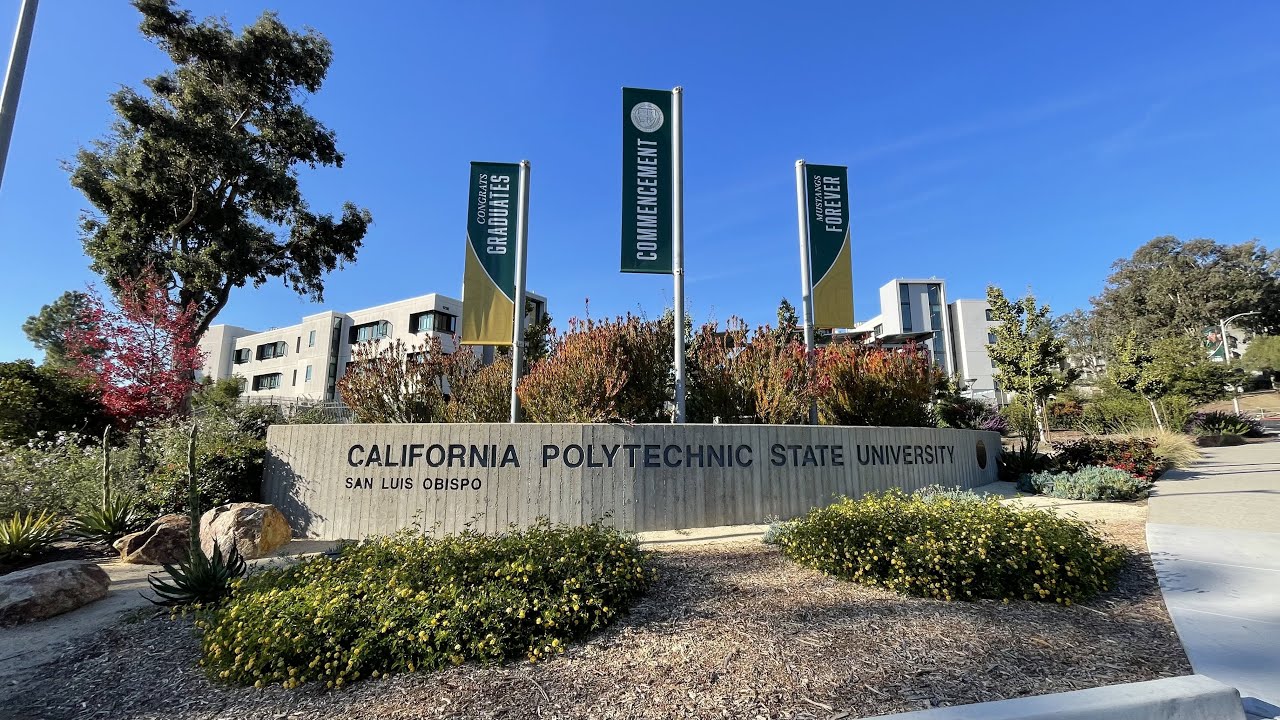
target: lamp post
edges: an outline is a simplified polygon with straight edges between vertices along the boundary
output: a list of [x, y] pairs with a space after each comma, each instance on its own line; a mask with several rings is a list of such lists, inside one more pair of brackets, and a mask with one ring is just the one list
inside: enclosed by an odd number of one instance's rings
[[23, 0], [20, 11], [20, 15], [5, 76], [3, 89], [0, 93], [0, 183], [2, 181], [20, 93], [33, 31], [38, 0]]
[[[1231, 357], [1229, 345], [1229, 336], [1227, 333], [1227, 329], [1230, 322], [1238, 318], [1250, 315], [1260, 314], [1260, 311], [1247, 311], [1249, 312], [1239, 313], [1220, 320], [1220, 329], [1222, 337], [1222, 344], [1224, 360], [1229, 371], [1231, 365]], [[1238, 398], [1240, 389], [1232, 378], [1231, 382], [1233, 406], [1235, 413], [1239, 416], [1240, 410]]]

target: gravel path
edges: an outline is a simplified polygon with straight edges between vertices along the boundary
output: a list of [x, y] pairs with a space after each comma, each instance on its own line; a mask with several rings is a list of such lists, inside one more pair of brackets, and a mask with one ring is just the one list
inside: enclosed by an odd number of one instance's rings
[[567, 655], [543, 664], [520, 662], [489, 668], [466, 666], [432, 674], [413, 674], [360, 683], [341, 691], [240, 688], [214, 684], [196, 667], [198, 645], [187, 621], [152, 618], [120, 623], [81, 643], [30, 680], [0, 688], [0, 718], [40, 718], [364, 718], [380, 720], [447, 717], [486, 718], [844, 718], [1061, 691], [1190, 673], [1147, 560], [1142, 521], [1109, 523], [1111, 534], [1140, 552], [1115, 591], [1086, 605], [1067, 608], [1029, 603], [950, 603], [908, 598], [827, 578], [784, 561], [777, 551], [753, 541], [658, 550], [660, 582], [629, 618], [573, 647]]

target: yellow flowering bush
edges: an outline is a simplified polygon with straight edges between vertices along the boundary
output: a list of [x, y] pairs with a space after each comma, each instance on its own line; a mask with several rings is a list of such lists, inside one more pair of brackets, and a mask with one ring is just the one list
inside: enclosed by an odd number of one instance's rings
[[846, 498], [830, 506], [816, 509], [790, 524], [777, 540], [784, 555], [803, 565], [843, 579], [884, 587], [904, 594], [947, 600], [1036, 600], [1071, 604], [1109, 588], [1126, 555], [1126, 550], [1099, 537], [1089, 524], [1045, 510], [1007, 506], [995, 498], [928, 498], [895, 490], [854, 500]]
[[582, 527], [555, 526], [542, 522], [529, 529], [491, 537], [472, 532], [434, 539], [405, 533], [345, 547], [336, 558], [318, 557], [287, 568], [261, 572], [236, 583], [229, 601], [196, 620], [202, 635], [202, 663], [215, 677], [252, 685], [280, 684], [292, 688], [309, 681], [335, 688], [362, 678], [406, 671], [432, 670], [471, 661], [492, 663], [523, 655], [534, 661], [564, 652], [566, 643], [615, 620], [646, 590], [656, 573], [633, 536], [599, 524]]

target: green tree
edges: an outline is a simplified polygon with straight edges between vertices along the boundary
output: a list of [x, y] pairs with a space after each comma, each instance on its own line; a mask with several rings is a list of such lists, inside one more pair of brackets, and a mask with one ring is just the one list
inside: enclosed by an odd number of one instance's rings
[[1083, 377], [1090, 379], [1096, 378], [1103, 373], [1103, 361], [1111, 349], [1105, 346], [1105, 332], [1101, 322], [1095, 313], [1077, 309], [1070, 313], [1058, 317], [1055, 321], [1056, 330], [1063, 340], [1066, 350], [1066, 355], [1071, 365], [1080, 370]]
[[0, 363], [0, 440], [21, 442], [37, 436], [40, 432], [51, 433], [72, 431], [88, 435], [100, 435], [108, 422], [104, 409], [87, 380], [76, 376], [55, 365], [36, 366], [31, 360]]
[[777, 345], [785, 345], [797, 340], [803, 341], [803, 335], [799, 318], [793, 305], [784, 297], [780, 301], [777, 311], [777, 325], [773, 332]]
[[192, 399], [192, 406], [197, 409], [207, 410], [218, 413], [226, 413], [238, 407], [242, 389], [242, 380], [237, 377], [230, 377], [215, 381], [210, 378], [206, 377]]
[[1132, 332], [1116, 341], [1112, 359], [1108, 367], [1108, 372], [1112, 380], [1119, 388], [1142, 396], [1147, 402], [1157, 426], [1163, 429], [1164, 424], [1157, 408], [1156, 401], [1168, 393], [1169, 388], [1165, 374], [1167, 362], [1163, 370], [1158, 364], [1156, 356], [1148, 349], [1136, 341], [1136, 334]]
[[43, 305], [37, 315], [29, 316], [22, 326], [23, 331], [34, 346], [45, 352], [45, 364], [67, 366], [71, 364], [67, 357], [67, 337], [69, 332], [76, 331], [82, 332], [87, 329], [86, 318], [87, 312], [90, 308], [90, 297], [85, 293], [77, 291], [66, 291], [50, 304]]
[[1243, 367], [1269, 374], [1274, 379], [1275, 374], [1280, 372], [1280, 336], [1256, 336], [1251, 340], [1242, 360]]
[[1224, 364], [1207, 359], [1199, 340], [1184, 336], [1173, 336], [1156, 340], [1151, 343], [1151, 353], [1155, 359], [1151, 369], [1167, 388], [1166, 396], [1180, 396], [1198, 404], [1221, 398], [1224, 394], [1224, 388], [1230, 381], [1230, 372]]
[[[551, 345], [554, 335], [554, 330], [552, 326], [553, 319], [549, 313], [544, 310], [541, 316], [527, 322], [524, 333], [525, 347], [524, 365], [525, 371], [535, 363], [547, 357], [550, 353]], [[512, 351], [511, 346], [497, 346], [495, 353], [498, 358], [509, 358]], [[531, 315], [537, 307], [533, 300], [525, 300], [526, 315]]]
[[172, 304], [195, 312], [197, 339], [226, 304], [233, 288], [280, 278], [300, 294], [321, 301], [325, 273], [354, 258], [372, 218], [368, 211], [345, 202], [340, 218], [311, 211], [298, 184], [298, 167], [343, 166], [333, 133], [306, 110], [306, 96], [319, 90], [333, 57], [329, 42], [315, 31], [293, 32], [270, 11], [236, 35], [223, 19], [196, 20], [169, 0], [132, 0], [142, 14], [141, 33], [167, 53], [175, 68], [144, 81], [146, 92], [124, 87], [109, 99], [117, 118], [106, 137], [79, 151], [70, 168], [72, 185], [82, 191], [93, 208], [82, 215], [81, 234], [85, 251], [113, 291], [120, 291], [123, 281], [153, 270], [168, 282]]
[[[1039, 305], [1031, 292], [1018, 301], [1010, 301], [997, 286], [988, 286], [987, 298], [993, 320], [1000, 323], [991, 329], [997, 341], [987, 348], [996, 369], [995, 380], [1001, 389], [1018, 395], [1036, 419], [1041, 440], [1045, 437], [1046, 427], [1044, 407], [1050, 395], [1071, 385], [1078, 373], [1075, 369], [1062, 370], [1066, 359], [1066, 345], [1055, 329], [1049, 305]], [[1025, 440], [1029, 447], [1034, 441], [1029, 437]]]
[[1220, 319], [1242, 312], [1257, 310], [1259, 314], [1240, 318], [1236, 323], [1255, 332], [1280, 332], [1280, 251], [1269, 251], [1255, 240], [1227, 246], [1210, 239], [1180, 240], [1174, 237], [1157, 237], [1136, 250], [1131, 257], [1117, 261], [1102, 293], [1093, 299], [1095, 311], [1108, 335], [1106, 342], [1109, 348], [1132, 331], [1140, 338], [1159, 338], [1178, 334], [1198, 338], [1204, 328], [1217, 325]]
[[[552, 317], [549, 312], [544, 311], [541, 315], [527, 324], [524, 337], [526, 345], [524, 354], [525, 368], [531, 367], [535, 363], [549, 356], [553, 334]], [[526, 312], [532, 312], [536, 306], [531, 302], [526, 302]]]

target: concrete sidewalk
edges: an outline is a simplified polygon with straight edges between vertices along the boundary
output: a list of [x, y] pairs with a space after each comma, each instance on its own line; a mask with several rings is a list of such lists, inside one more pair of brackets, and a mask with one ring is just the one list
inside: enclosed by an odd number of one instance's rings
[[1205, 449], [1205, 458], [1188, 471], [1172, 471], [1158, 482], [1150, 500], [1147, 533], [1149, 547], [1169, 611], [1194, 671], [1238, 688], [1252, 717], [1280, 717], [1280, 440], [1243, 446]]

